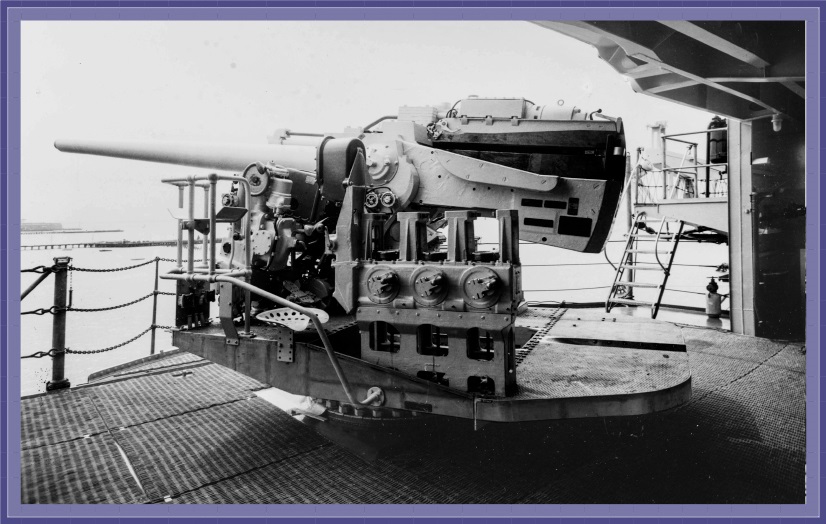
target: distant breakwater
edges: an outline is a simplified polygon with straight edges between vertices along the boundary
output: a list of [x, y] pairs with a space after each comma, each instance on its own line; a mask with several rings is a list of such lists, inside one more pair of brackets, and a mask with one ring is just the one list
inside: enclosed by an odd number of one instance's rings
[[49, 230], [27, 231], [21, 231], [21, 235], [41, 235], [54, 234], [87, 233], [122, 233], [124, 230], [87, 230], [76, 228], [70, 229]]
[[[21, 250], [44, 250], [57, 249], [80, 248], [128, 248], [158, 246], [173, 246], [177, 245], [177, 240], [160, 240], [132, 241], [125, 240], [121, 241], [82, 242], [78, 243], [54, 242], [55, 243], [32, 245], [20, 245]], [[187, 240], [185, 238], [182, 245], [188, 245]], [[203, 243], [198, 241], [197, 244]]]

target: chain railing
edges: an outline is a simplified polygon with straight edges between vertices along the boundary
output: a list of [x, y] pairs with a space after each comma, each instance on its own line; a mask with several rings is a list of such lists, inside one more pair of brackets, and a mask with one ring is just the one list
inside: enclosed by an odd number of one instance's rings
[[[139, 339], [148, 333], [152, 335], [150, 354], [155, 354], [155, 334], [157, 329], [175, 329], [175, 326], [165, 326], [156, 324], [157, 314], [157, 296], [175, 296], [176, 293], [158, 290], [160, 262], [178, 262], [173, 259], [156, 257], [134, 265], [112, 268], [85, 268], [70, 265], [71, 257], [57, 257], [53, 266], [43, 265], [21, 270], [21, 273], [35, 273], [41, 276], [21, 294], [21, 301], [51, 274], [55, 274], [55, 304], [48, 308], [42, 308], [21, 312], [21, 315], [41, 315], [50, 314], [54, 316], [52, 348], [47, 351], [39, 351], [26, 355], [21, 355], [21, 359], [52, 357], [52, 381], [47, 383], [47, 391], [69, 387], [69, 382], [64, 375], [64, 360], [66, 354], [88, 355], [104, 353], [123, 347]], [[66, 312], [93, 313], [116, 310], [134, 305], [153, 297], [152, 323], [144, 330], [127, 340], [101, 349], [72, 349], [65, 346]], [[126, 271], [150, 265], [155, 264], [154, 290], [138, 298], [121, 304], [91, 308], [73, 307], [72, 302], [72, 282], [68, 275], [75, 271], [94, 273], [108, 273]]]

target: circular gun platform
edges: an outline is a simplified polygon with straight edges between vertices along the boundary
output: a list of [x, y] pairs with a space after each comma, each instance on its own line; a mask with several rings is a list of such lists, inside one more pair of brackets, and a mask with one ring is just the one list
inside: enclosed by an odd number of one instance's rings
[[675, 407], [688, 401], [691, 393], [691, 373], [685, 345], [680, 328], [672, 324], [646, 319], [611, 315], [592, 310], [532, 309], [517, 318], [516, 327], [537, 331], [517, 352], [517, 372], [518, 394], [504, 399], [481, 399], [475, 409], [479, 420], [518, 421], [605, 416], [638, 415]]

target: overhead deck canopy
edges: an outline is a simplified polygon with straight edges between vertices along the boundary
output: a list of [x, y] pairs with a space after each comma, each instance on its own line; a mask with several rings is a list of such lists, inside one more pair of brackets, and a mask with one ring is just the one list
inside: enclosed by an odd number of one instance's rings
[[622, 74], [629, 77], [635, 91], [740, 120], [751, 120], [778, 114], [796, 119], [803, 119], [805, 99], [805, 29], [803, 21], [678, 21], [539, 21], [535, 23], [592, 45], [597, 48], [600, 57]]
[[[594, 46], [603, 60], [629, 79], [634, 91], [727, 117], [727, 226], [731, 273], [729, 301], [734, 332], [773, 338], [802, 339], [805, 335], [806, 266], [805, 215], [806, 190], [805, 169], [805, 87], [806, 28], [804, 21], [541, 21], [537, 24]], [[686, 213], [712, 203], [707, 201], [702, 204], [682, 205], [691, 200], [682, 200], [670, 209], [658, 207], [655, 212], [694, 221], [707, 222], [711, 213], [701, 209], [688, 219]]]

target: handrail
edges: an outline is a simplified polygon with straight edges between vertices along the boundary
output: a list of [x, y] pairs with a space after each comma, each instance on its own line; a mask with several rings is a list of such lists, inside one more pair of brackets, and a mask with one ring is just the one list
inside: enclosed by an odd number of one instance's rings
[[281, 306], [286, 307], [306, 316], [312, 321], [339, 380], [350, 403], [358, 405], [369, 405], [375, 398], [368, 397], [364, 402], [356, 400], [349, 383], [340, 365], [338, 359], [320, 320], [316, 314], [310, 310], [292, 302], [227, 274], [204, 275], [198, 274], [180, 274], [168, 273], [160, 277], [164, 279], [186, 280], [213, 282], [226, 282], [267, 299]]
[[[251, 274], [252, 251], [251, 246], [252, 220], [252, 203], [251, 186], [249, 180], [242, 176], [219, 175], [215, 173], [207, 175], [200, 175], [178, 178], [162, 179], [163, 183], [171, 184], [179, 187], [179, 207], [182, 203], [183, 196], [183, 184], [189, 185], [190, 189], [189, 206], [189, 219], [188, 230], [189, 236], [187, 273], [192, 274], [196, 271], [193, 264], [194, 254], [194, 189], [198, 181], [205, 180], [209, 182], [209, 217], [210, 225], [209, 238], [210, 242], [208, 271], [210, 275], [216, 274], [216, 219], [217, 181], [222, 180], [236, 182], [244, 185], [246, 216], [244, 227], [245, 253], [245, 269], [248, 279]], [[245, 295], [244, 334], [250, 334], [251, 319], [250, 315], [251, 303], [250, 294], [248, 290]], [[181, 244], [182, 240], [179, 227], [178, 262], [178, 268], [182, 269], [181, 255], [182, 251]], [[254, 163], [248, 166], [245, 171], [254, 165]]]
[[47, 270], [42, 273], [26, 290], [22, 292], [21, 297], [21, 302], [29, 294], [44, 280], [53, 272], [51, 270]]
[[727, 131], [727, 127], [723, 127], [721, 128], [714, 128], [705, 130], [690, 132], [679, 133], [667, 135], [663, 135], [663, 138], [669, 138], [673, 137], [700, 134], [706, 134], [714, 132]]
[[667, 167], [660, 170], [650, 170], [653, 171], [672, 171], [684, 169], [693, 169], [710, 167], [721, 166], [728, 166], [728, 163], [710, 163], [706, 164], [699, 164], [684, 166], [686, 165], [675, 167]]
[[668, 271], [664, 266], [660, 260], [658, 250], [658, 245], [662, 232], [663, 226], [666, 222], [667, 217], [664, 216], [661, 220], [660, 224], [659, 229], [656, 236], [654, 248], [654, 252], [656, 260], [664, 272]]
[[310, 310], [281, 297], [263, 290], [246, 282], [224, 275], [218, 275], [215, 280], [227, 282], [265, 298], [270, 300], [279, 305], [289, 308], [310, 318], [313, 323], [331, 362], [332, 365], [349, 401], [354, 404], [361, 404], [354, 396], [348, 381], [339, 363], [322, 323], [316, 314]]

